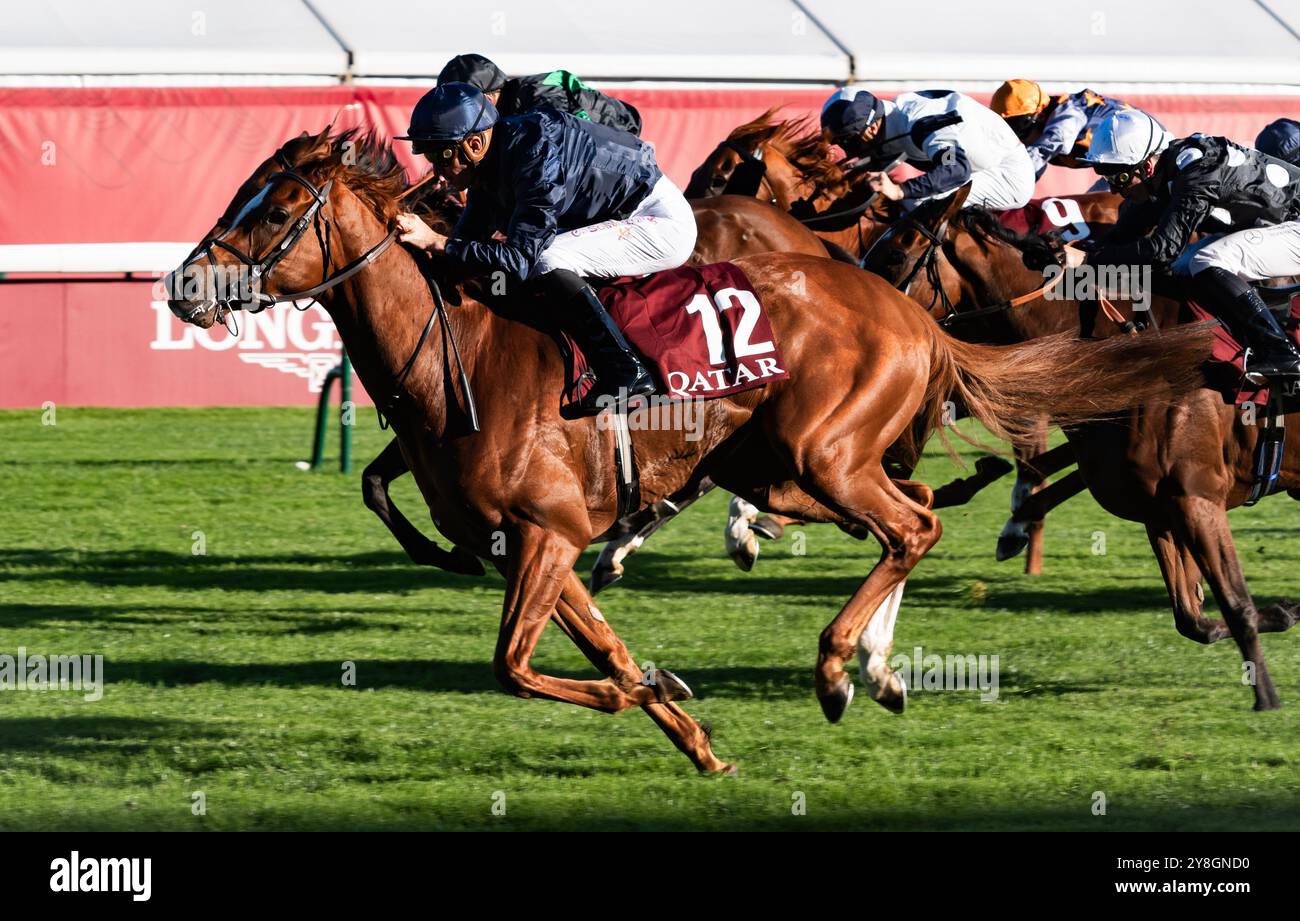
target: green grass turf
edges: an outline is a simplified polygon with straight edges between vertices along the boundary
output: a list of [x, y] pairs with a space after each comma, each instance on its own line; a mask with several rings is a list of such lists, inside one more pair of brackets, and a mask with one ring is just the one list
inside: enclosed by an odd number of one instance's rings
[[[824, 722], [810, 686], [818, 634], [874, 562], [878, 549], [823, 526], [806, 529], [806, 556], [791, 555], [792, 539], [765, 545], [755, 572], [742, 574], [725, 558], [721, 541], [725, 496], [714, 494], [665, 530], [630, 561], [628, 578], [601, 597], [603, 609], [637, 658], [674, 669], [698, 694], [686, 708], [714, 726], [716, 752], [741, 764], [740, 777], [701, 777], [637, 709], [613, 717], [553, 702], [517, 700], [497, 691], [489, 664], [499, 615], [502, 580], [463, 578], [412, 566], [359, 500], [359, 478], [294, 470], [309, 445], [311, 413], [294, 410], [60, 410], [52, 427], [36, 411], [0, 413], [0, 653], [103, 653], [109, 684], [98, 703], [71, 692], [0, 692], [0, 829], [1083, 829], [1293, 829], [1300, 825], [1300, 637], [1273, 634], [1263, 641], [1285, 709], [1254, 714], [1233, 643], [1201, 647], [1176, 635], [1152, 553], [1139, 526], [1109, 518], [1085, 496], [1050, 518], [1046, 575], [1033, 580], [991, 556], [1008, 497], [1008, 479], [965, 508], [944, 511], [945, 537], [909, 580], [894, 650], [1000, 656], [1001, 697], [987, 704], [972, 692], [914, 690], [905, 715], [891, 715], [861, 695], [838, 726]], [[1295, 591], [1290, 499], [1276, 498], [1232, 516], [1248, 577], [1261, 600]], [[552, 627], [534, 661], [551, 674], [591, 674], [578, 652]], [[362, 463], [383, 444], [371, 416], [363, 413], [356, 436]], [[428, 518], [408, 477], [394, 497], [427, 532]], [[937, 485], [954, 471], [936, 448], [920, 474]], [[359, 687], [341, 686], [343, 661], [356, 662]], [[205, 532], [207, 555], [191, 554], [193, 531]], [[193, 792], [206, 794], [206, 815], [192, 815]], [[1092, 814], [1094, 790], [1106, 795], [1106, 816]], [[1106, 554], [1093, 555], [1096, 531], [1105, 532]], [[792, 815], [796, 794], [803, 794], [807, 814]]]

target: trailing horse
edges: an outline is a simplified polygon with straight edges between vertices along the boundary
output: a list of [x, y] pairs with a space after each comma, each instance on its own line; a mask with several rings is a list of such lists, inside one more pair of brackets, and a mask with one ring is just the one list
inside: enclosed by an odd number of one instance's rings
[[[712, 752], [708, 734], [679, 705], [692, 694], [683, 681], [664, 669], [642, 673], [572, 568], [581, 552], [618, 519], [618, 487], [611, 463], [617, 433], [594, 418], [564, 419], [558, 411], [567, 368], [538, 307], [527, 322], [506, 318], [486, 304], [479, 284], [454, 280], [443, 263], [425, 267], [395, 241], [393, 223], [405, 179], [391, 152], [367, 138], [357, 145], [323, 137], [258, 167], [264, 181], [249, 183], [178, 273], [170, 308], [185, 321], [207, 328], [237, 309], [262, 309], [312, 296], [329, 312], [367, 390], [389, 417], [439, 530], [501, 571], [507, 583], [493, 670], [504, 689], [518, 696], [554, 699], [612, 713], [640, 705], [702, 772], [732, 769]], [[897, 446], [913, 459], [942, 417], [944, 401], [959, 397], [994, 434], [1015, 434], [1035, 412], [1047, 411], [1069, 425], [1124, 408], [1135, 393], [1180, 392], [1197, 384], [1210, 330], [1189, 326], [1161, 337], [1081, 343], [1059, 337], [1007, 348], [962, 343], [949, 337], [918, 305], [879, 278], [833, 260], [774, 253], [737, 260], [763, 305], [790, 377], [747, 392], [708, 401], [701, 430], [664, 429], [634, 432], [643, 506], [694, 487], [704, 476], [765, 509], [835, 524], [856, 538], [875, 537], [883, 551], [861, 585], [821, 635], [813, 681], [826, 717], [838, 721], [851, 700], [853, 684], [844, 667], [859, 644], [872, 697], [894, 705], [904, 690], [885, 662], [904, 580], [942, 531], [924, 484], [890, 479], [884, 456]], [[531, 655], [547, 623], [554, 620], [604, 675], [598, 680], [553, 677], [533, 669]], [[242, 278], [234, 292], [219, 283], [223, 272]]]
[[[1256, 710], [1273, 709], [1281, 705], [1259, 645], [1258, 633], [1286, 631], [1300, 618], [1300, 605], [1285, 600], [1259, 609], [1253, 601], [1236, 551], [1226, 511], [1248, 502], [1256, 486], [1255, 458], [1262, 427], [1208, 385], [1169, 401], [1146, 401], [1113, 420], [1067, 427], [1068, 449], [1079, 468], [1043, 491], [1033, 511], [1016, 512], [1019, 517], [1038, 515], [1086, 487], [1107, 512], [1144, 525], [1167, 587], [1178, 633], [1201, 643], [1212, 643], [1231, 635], [1240, 648], [1254, 692]], [[1032, 291], [1043, 283], [1044, 272], [1026, 267], [1026, 257], [1037, 265], [1051, 262], [1060, 240], [1038, 234], [1021, 235], [1001, 227], [996, 217], [975, 209], [959, 212], [960, 201], [941, 203], [907, 227], [900, 227], [874, 256], [879, 269], [895, 282], [916, 279], [908, 289], [953, 326], [996, 342], [1053, 342], [1078, 330], [1082, 303], [1071, 297], [1040, 297], [1011, 306], [1010, 292]], [[1164, 290], [1149, 292], [1148, 310], [1134, 312], [1132, 299], [1119, 299], [1095, 321], [1094, 333], [1112, 340], [1128, 338], [1136, 320], [1149, 327], [1139, 338], [1158, 343], [1181, 331], [1182, 297], [1165, 282]], [[1285, 444], [1276, 490], [1300, 491], [1300, 446], [1291, 438]], [[1208, 581], [1224, 620], [1203, 616], [1202, 575]], [[1300, 426], [1300, 413], [1285, 416], [1293, 431]], [[916, 271], [929, 260], [933, 270]]]

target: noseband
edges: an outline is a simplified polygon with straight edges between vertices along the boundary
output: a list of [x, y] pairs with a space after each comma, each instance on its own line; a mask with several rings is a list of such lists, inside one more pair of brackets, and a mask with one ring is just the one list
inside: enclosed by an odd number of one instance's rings
[[[330, 252], [331, 222], [321, 215], [333, 185], [333, 178], [319, 188], [295, 169], [277, 151], [276, 160], [286, 168], [272, 174], [221, 235], [210, 239], [180, 267], [182, 278], [186, 269], [204, 258], [213, 269], [217, 267], [215, 249], [221, 249], [229, 253], [249, 269], [250, 281], [248, 293], [251, 303], [245, 308], [243, 301], [230, 295], [216, 297], [215, 301], [222, 323], [236, 310], [246, 309], [252, 314], [276, 304], [312, 298], [336, 286], [373, 263], [396, 241], [399, 231], [396, 227], [374, 246], [333, 274], [329, 274], [332, 261]], [[311, 196], [311, 202], [278, 243], [273, 245], [260, 260], [228, 243], [225, 238], [237, 228], [253, 201], [266, 194], [277, 181], [292, 181], [302, 186]], [[309, 228], [314, 228], [322, 253], [322, 282], [308, 289], [292, 293], [273, 295], [261, 292], [261, 284], [268, 280], [275, 268], [301, 240]], [[184, 319], [190, 321], [207, 309], [207, 305], [196, 305]]]

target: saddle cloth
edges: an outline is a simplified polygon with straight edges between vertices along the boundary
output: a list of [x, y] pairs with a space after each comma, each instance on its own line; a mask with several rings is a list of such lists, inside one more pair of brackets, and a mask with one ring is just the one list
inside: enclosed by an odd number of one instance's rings
[[[1269, 401], [1269, 388], [1257, 386], [1245, 380], [1245, 349], [1232, 335], [1223, 323], [1214, 329], [1214, 342], [1206, 374], [1211, 384], [1222, 392], [1225, 400], [1239, 406], [1248, 402], [1258, 407], [1264, 407]], [[1300, 348], [1300, 297], [1291, 299], [1289, 318], [1282, 324], [1291, 338]], [[1193, 301], [1187, 301], [1186, 308], [1193, 320], [1215, 320], [1215, 316]], [[1287, 393], [1282, 396], [1288, 412], [1300, 405], [1300, 394]]]
[[1042, 234], [1054, 231], [1062, 232], [1062, 239], [1068, 243], [1088, 238], [1091, 230], [1084, 219], [1078, 202], [1070, 198], [1048, 198], [1032, 200], [1023, 207], [999, 213], [998, 218], [1005, 227], [1022, 236], [1029, 234]]
[[[597, 288], [598, 296], [631, 345], [645, 359], [661, 393], [674, 398], [708, 399], [734, 394], [788, 378], [769, 319], [747, 277], [736, 265], [727, 262], [698, 266], [685, 266], [637, 278], [618, 278]], [[589, 365], [576, 344], [566, 335], [566, 344], [572, 352], [567, 393], [570, 400], [581, 399], [594, 383], [584, 373]]]

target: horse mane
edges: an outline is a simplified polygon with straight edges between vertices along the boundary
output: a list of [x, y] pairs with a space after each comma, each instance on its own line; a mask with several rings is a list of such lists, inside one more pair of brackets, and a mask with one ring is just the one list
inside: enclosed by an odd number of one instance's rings
[[399, 209], [398, 196], [408, 187], [405, 169], [397, 159], [390, 144], [381, 139], [375, 130], [353, 127], [331, 134], [328, 127], [290, 161], [293, 167], [308, 176], [319, 186], [332, 179], [336, 179], [347, 185], [385, 224], [390, 223]]
[[778, 120], [779, 106], [770, 108], [754, 119], [734, 129], [728, 136], [729, 141], [750, 142], [752, 146], [771, 145], [810, 181], [822, 186], [839, 182], [843, 177], [843, 172], [839, 165], [830, 159], [830, 144], [823, 138], [820, 130], [808, 116]]
[[1021, 234], [1006, 226], [995, 212], [979, 206], [972, 206], [959, 211], [951, 220], [952, 224], [981, 240], [1001, 242], [1011, 246], [1027, 256], [1042, 260], [1044, 264], [1056, 261], [1056, 254], [1060, 247], [1059, 234], [1054, 231], [1045, 233], [1029, 232]]

